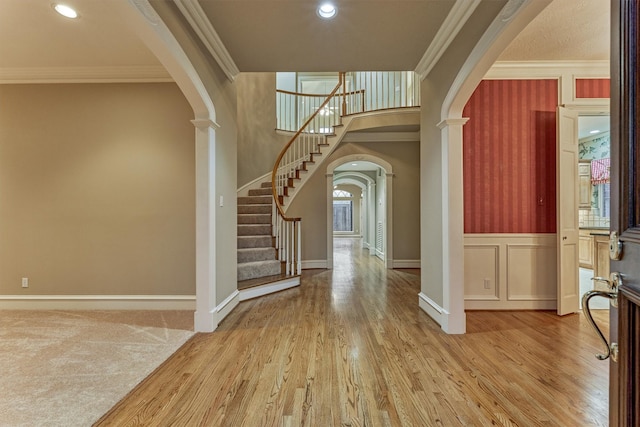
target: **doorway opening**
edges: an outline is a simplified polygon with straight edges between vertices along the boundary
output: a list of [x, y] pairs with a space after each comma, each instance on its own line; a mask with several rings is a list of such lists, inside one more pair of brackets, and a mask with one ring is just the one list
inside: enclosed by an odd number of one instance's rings
[[[609, 278], [610, 271], [609, 244], [610, 220], [610, 150], [611, 146], [610, 137], [610, 118], [608, 113], [597, 115], [578, 115], [578, 185], [579, 261], [579, 273], [580, 295], [584, 295], [590, 289], [605, 290], [606, 286], [593, 280], [594, 277]], [[590, 308], [608, 310], [610, 305], [607, 299], [596, 298], [590, 301]]]
[[391, 180], [390, 165], [380, 159], [365, 155], [345, 156], [333, 162], [327, 168], [327, 219], [327, 266], [332, 269], [334, 262], [334, 239], [356, 239], [363, 254], [380, 258], [388, 268], [393, 264], [390, 226], [391, 222]]

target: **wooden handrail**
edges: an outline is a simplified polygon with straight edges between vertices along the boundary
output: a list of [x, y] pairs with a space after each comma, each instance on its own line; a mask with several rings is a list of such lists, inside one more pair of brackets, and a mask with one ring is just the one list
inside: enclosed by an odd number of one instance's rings
[[345, 73], [340, 71], [338, 84], [335, 87], [325, 100], [307, 120], [294, 135], [281, 151], [274, 165], [271, 182], [272, 184], [272, 193], [275, 205], [279, 214], [284, 221], [299, 221], [301, 218], [292, 218], [286, 217], [278, 196], [276, 182], [277, 172], [281, 161], [290, 147], [319, 113], [330, 101], [340, 89], [343, 83]]

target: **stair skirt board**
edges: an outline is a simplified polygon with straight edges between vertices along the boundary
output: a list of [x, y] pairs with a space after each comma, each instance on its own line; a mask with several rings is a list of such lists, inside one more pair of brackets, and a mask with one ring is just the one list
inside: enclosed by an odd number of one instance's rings
[[299, 286], [300, 284], [300, 276], [295, 276], [275, 282], [240, 290], [240, 301], [243, 301], [263, 296]]

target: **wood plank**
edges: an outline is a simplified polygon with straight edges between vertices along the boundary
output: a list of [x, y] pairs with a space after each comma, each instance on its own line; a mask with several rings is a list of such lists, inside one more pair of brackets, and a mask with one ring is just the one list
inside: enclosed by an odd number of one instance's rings
[[[558, 317], [553, 312], [537, 311], [507, 312], [467, 312], [468, 334], [448, 336], [417, 306], [420, 276], [408, 271], [386, 269], [377, 258], [363, 254], [355, 238], [336, 241], [334, 270], [304, 270], [300, 287], [241, 303], [212, 334], [197, 334], [96, 424], [100, 426], [120, 425], [313, 426], [349, 425], [354, 426], [516, 426], [607, 425], [608, 363], [599, 361], [593, 355], [601, 350], [600, 343], [581, 314]], [[595, 310], [595, 319], [607, 329], [608, 312]]]

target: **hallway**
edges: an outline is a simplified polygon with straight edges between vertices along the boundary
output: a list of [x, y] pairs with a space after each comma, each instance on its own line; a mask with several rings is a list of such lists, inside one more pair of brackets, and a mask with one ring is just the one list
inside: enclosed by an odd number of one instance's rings
[[[213, 333], [196, 335], [102, 419], [96, 425], [249, 426], [365, 426], [481, 426], [485, 425], [522, 426], [607, 426], [608, 362], [599, 362], [593, 355], [602, 348], [582, 315], [558, 317], [552, 312], [467, 312], [468, 334], [458, 336], [446, 335], [418, 306], [419, 270], [386, 270], [381, 261], [360, 248], [360, 239], [334, 238], [334, 270], [304, 270], [300, 287], [241, 303]], [[599, 322], [606, 322], [605, 316], [598, 316]]]

